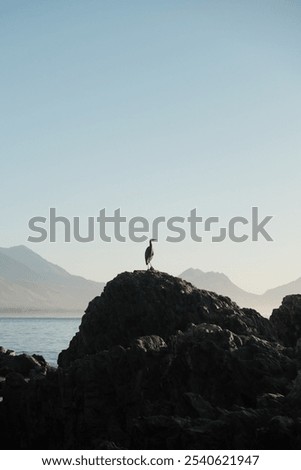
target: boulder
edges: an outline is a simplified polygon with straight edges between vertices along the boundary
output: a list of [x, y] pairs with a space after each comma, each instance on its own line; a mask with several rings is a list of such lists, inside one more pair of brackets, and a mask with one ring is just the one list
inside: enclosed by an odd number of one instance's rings
[[273, 326], [276, 331], [279, 338], [282, 343], [287, 346], [295, 347], [298, 340], [301, 336], [301, 295], [299, 294], [285, 296], [281, 305], [278, 309], [274, 309], [270, 318], [270, 322]]
[[191, 323], [212, 323], [228, 329], [238, 334], [251, 334], [271, 340], [276, 340], [276, 335], [269, 321], [252, 309], [241, 309], [227, 297], [220, 296], [215, 293], [198, 289], [187, 282], [164, 273], [149, 270], [122, 273], [106, 285], [102, 295], [94, 299], [89, 305], [83, 318], [79, 330], [70, 343], [69, 348], [59, 355], [58, 364], [64, 367], [68, 366], [72, 361], [85, 355], [96, 353], [115, 345], [127, 346], [136, 338], [141, 336], [158, 335], [165, 340], [179, 330], [184, 330]]
[[27, 354], [14, 355], [0, 352], [0, 376], [5, 376], [11, 372], [16, 372], [21, 374], [25, 377], [29, 376], [31, 371], [37, 369], [41, 369], [41, 367], [45, 367], [46, 362], [42, 356], [38, 356], [34, 357]]

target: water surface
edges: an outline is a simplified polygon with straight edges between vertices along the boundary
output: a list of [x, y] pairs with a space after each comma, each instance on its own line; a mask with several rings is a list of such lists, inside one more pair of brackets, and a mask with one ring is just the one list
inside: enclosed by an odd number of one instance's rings
[[67, 348], [71, 339], [78, 330], [82, 318], [75, 318], [71, 317], [67, 318], [42, 318], [34, 317], [30, 318], [10, 317], [0, 317], [0, 346], [13, 350], [17, 353], [39, 354], [43, 355], [47, 362], [53, 365], [57, 365], [57, 357], [60, 351]]

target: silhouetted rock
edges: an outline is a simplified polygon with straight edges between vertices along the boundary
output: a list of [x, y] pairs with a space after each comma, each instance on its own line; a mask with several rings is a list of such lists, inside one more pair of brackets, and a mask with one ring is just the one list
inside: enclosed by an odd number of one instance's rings
[[271, 324], [274, 326], [281, 341], [287, 346], [295, 346], [299, 338], [301, 338], [301, 295], [291, 295], [284, 297], [281, 305], [278, 309], [274, 309], [270, 319]]
[[268, 320], [264, 318], [254, 310], [248, 309], [241, 309], [233, 302], [229, 298], [218, 295], [212, 292], [199, 290], [187, 282], [164, 273], [149, 270], [122, 273], [106, 285], [101, 296], [96, 298], [90, 303], [82, 320], [79, 333], [72, 340], [68, 349], [60, 354], [58, 364], [65, 367], [73, 360], [108, 348], [117, 344], [127, 347], [134, 338], [147, 335], [158, 335], [165, 339], [179, 330], [183, 330], [191, 323], [200, 323], [204, 322], [217, 324], [238, 334], [252, 334], [272, 340], [276, 338], [275, 334]]
[[40, 371], [47, 366], [45, 359], [41, 356], [35, 355], [31, 356], [27, 354], [23, 354], [15, 355], [14, 351], [8, 350], [1, 348], [0, 353], [0, 376], [4, 377], [11, 372], [16, 372], [21, 374], [25, 377], [29, 377], [30, 373], [35, 370], [36, 371]]
[[5, 446], [14, 444], [14, 448], [45, 449], [235, 449], [294, 448], [301, 445], [301, 380], [298, 374], [299, 349], [288, 342], [281, 344], [277, 338], [280, 334], [277, 322], [270, 322], [251, 309], [241, 309], [228, 298], [206, 291], [199, 290], [183, 280], [156, 271], [136, 271], [132, 273], [122, 273], [107, 285], [102, 295], [90, 302], [78, 332], [72, 340], [68, 349], [60, 353], [58, 370], [47, 367], [38, 356], [33, 357], [44, 369], [37, 379], [34, 366], [30, 371], [30, 379], [25, 379], [15, 371], [8, 373], [2, 389], [3, 401], [0, 405], [0, 419], [6, 423], [6, 432], [2, 439]]

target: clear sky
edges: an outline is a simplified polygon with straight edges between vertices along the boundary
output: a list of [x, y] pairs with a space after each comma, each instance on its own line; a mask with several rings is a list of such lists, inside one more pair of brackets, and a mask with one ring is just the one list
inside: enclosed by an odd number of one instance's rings
[[225, 222], [235, 215], [250, 218], [251, 206], [258, 206], [261, 216], [274, 215], [268, 227], [274, 241], [235, 243], [228, 240], [221, 243], [195, 242], [188, 238], [180, 243], [167, 243], [163, 229], [156, 247], [154, 268], [176, 274], [190, 267], [223, 272], [241, 287], [258, 293], [301, 276], [300, 168], [301, 164], [301, 2], [292, 0], [71, 0], [0, 0], [0, 106], [1, 204], [0, 246], [23, 244], [73, 273], [104, 282], [123, 270], [144, 269], [144, 250], [147, 243], [121, 242], [105, 243], [98, 238], [92, 243], [64, 242], [61, 236], [57, 242], [29, 243], [28, 220], [35, 216], [48, 216], [49, 207], [55, 207], [59, 215], [80, 217], [83, 236], [88, 216], [97, 217], [99, 209], [105, 208], [110, 216], [117, 207], [128, 219], [139, 215], [151, 220], [158, 216], [187, 216], [194, 207], [202, 217], [219, 216]]

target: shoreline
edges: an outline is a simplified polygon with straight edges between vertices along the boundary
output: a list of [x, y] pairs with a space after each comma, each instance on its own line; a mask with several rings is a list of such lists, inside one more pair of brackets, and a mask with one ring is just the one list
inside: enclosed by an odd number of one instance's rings
[[27, 319], [41, 318], [45, 319], [47, 318], [64, 319], [68, 319], [75, 318], [73, 319], [81, 318], [84, 314], [84, 312], [74, 312], [76, 311], [69, 312], [63, 311], [65, 312], [54, 312], [32, 311], [27, 311], [23, 313], [19, 311], [15, 313], [11, 312], [0, 312], [0, 319], [10, 318], [13, 319], [18, 319], [16, 318], [22, 319], [29, 318]]

